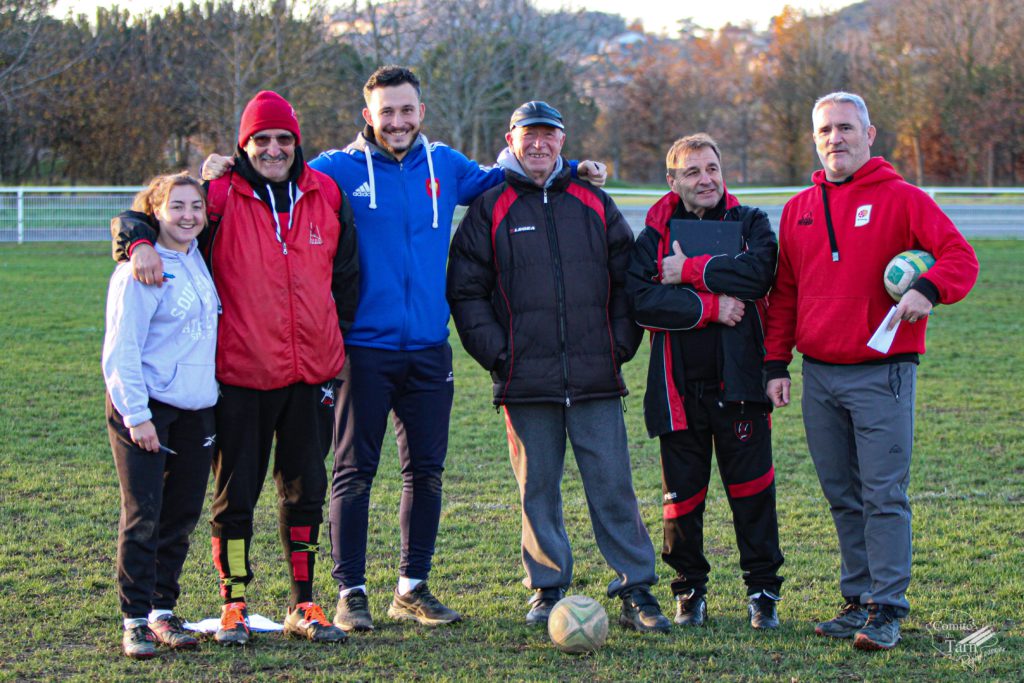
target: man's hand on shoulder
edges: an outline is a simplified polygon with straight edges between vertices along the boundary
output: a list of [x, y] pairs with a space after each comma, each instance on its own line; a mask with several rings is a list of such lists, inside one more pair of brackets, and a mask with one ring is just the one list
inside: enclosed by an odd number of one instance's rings
[[579, 162], [577, 169], [577, 174], [579, 179], [584, 180], [596, 187], [603, 187], [607, 179], [607, 169], [606, 165], [600, 162], [591, 160], [584, 160]]
[[223, 156], [211, 153], [203, 163], [201, 169], [201, 176], [203, 180], [208, 181], [216, 179], [225, 174], [234, 164], [234, 158], [229, 156]]
[[767, 381], [766, 393], [768, 397], [772, 402], [775, 407], [784, 407], [790, 403], [791, 380], [787, 378], [778, 378]]
[[144, 284], [162, 286], [164, 280], [162, 259], [153, 247], [146, 242], [135, 245], [130, 258], [133, 276], [136, 280]]

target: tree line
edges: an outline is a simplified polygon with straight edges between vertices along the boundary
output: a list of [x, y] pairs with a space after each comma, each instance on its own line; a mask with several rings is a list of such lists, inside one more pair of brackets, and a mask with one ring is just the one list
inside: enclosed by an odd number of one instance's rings
[[842, 88], [865, 96], [879, 133], [873, 152], [887, 156], [908, 179], [921, 184], [1017, 185], [1024, 172], [1024, 23], [1024, 3], [995, 0], [869, 0], [830, 14], [809, 15], [787, 7], [765, 32], [743, 24], [711, 30], [683, 20], [675, 36], [654, 36], [614, 15], [583, 11], [541, 12], [528, 0], [357, 0], [338, 6], [315, 0], [184, 0], [162, 12], [136, 16], [115, 7], [99, 10], [94, 17], [51, 17], [52, 0], [0, 0], [0, 184], [135, 184], [158, 171], [195, 167], [207, 153], [233, 151], [238, 119], [247, 100], [260, 89], [274, 89], [289, 99], [299, 113], [306, 155], [348, 143], [361, 126], [361, 84], [378, 64], [407, 63], [419, 73], [428, 110], [423, 132], [486, 164], [504, 145], [503, 136], [511, 109], [526, 99], [545, 99], [563, 111], [568, 126], [567, 154], [608, 160], [616, 178], [629, 182], [662, 182], [664, 151], [678, 136], [704, 129], [721, 141], [728, 179], [743, 183], [803, 185], [816, 163], [810, 139], [810, 107], [818, 95]]

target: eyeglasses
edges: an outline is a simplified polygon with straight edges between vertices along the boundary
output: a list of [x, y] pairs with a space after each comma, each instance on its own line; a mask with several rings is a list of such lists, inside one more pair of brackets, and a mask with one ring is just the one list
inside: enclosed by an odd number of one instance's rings
[[263, 134], [254, 135], [249, 138], [257, 147], [262, 148], [268, 147], [272, 140], [276, 140], [279, 147], [285, 147], [294, 145], [296, 140], [294, 135], [287, 133], [275, 135]]

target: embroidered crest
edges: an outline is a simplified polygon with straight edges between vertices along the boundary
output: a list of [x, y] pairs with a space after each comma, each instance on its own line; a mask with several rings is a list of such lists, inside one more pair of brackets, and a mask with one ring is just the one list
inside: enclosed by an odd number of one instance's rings
[[315, 224], [310, 223], [309, 230], [309, 243], [312, 245], [322, 245], [323, 241], [322, 237], [318, 228]]
[[735, 422], [734, 423], [734, 433], [737, 439], [742, 442], [748, 441], [753, 436], [753, 422], [750, 420], [740, 420]]
[[320, 403], [326, 407], [333, 407], [335, 404], [335, 393], [333, 383], [327, 382], [319, 388], [323, 394]]
[[428, 178], [426, 181], [426, 191], [428, 196], [439, 197], [440, 195], [440, 186], [439, 180], [435, 178], [433, 181], [433, 186], [431, 186], [431, 180]]
[[868, 224], [870, 220], [872, 205], [865, 205], [858, 207], [856, 212], [855, 223], [855, 227], [861, 227]]
[[804, 226], [813, 224], [813, 216], [812, 212], [808, 211], [798, 220], [797, 224]]

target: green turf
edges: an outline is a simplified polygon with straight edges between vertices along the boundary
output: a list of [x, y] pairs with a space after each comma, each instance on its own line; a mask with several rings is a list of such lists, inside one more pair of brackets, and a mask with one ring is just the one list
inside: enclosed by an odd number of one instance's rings
[[[867, 654], [812, 636], [812, 623], [837, 609], [838, 558], [834, 532], [804, 444], [798, 403], [775, 414], [775, 445], [781, 537], [786, 558], [781, 631], [761, 634], [748, 628], [731, 522], [720, 482], [712, 482], [706, 519], [707, 551], [713, 565], [709, 601], [711, 625], [704, 630], [640, 636], [613, 626], [606, 647], [591, 657], [566, 656], [551, 648], [543, 632], [523, 625], [528, 594], [520, 583], [518, 497], [508, 462], [502, 417], [490, 406], [489, 380], [454, 341], [457, 385], [441, 527], [431, 584], [436, 594], [467, 617], [465, 624], [433, 630], [389, 623], [384, 613], [395, 578], [398, 553], [397, 511], [400, 482], [392, 437], [388, 439], [372, 501], [368, 577], [378, 630], [331, 648], [262, 635], [245, 650], [224, 650], [209, 642], [198, 653], [160, 656], [154, 663], [129, 662], [119, 652], [120, 624], [113, 578], [119, 491], [105, 434], [99, 361], [106, 282], [112, 268], [106, 244], [0, 245], [0, 642], [0, 680], [351, 680], [720, 680], [853, 681], [1020, 680], [1024, 657], [1021, 617], [1024, 592], [1024, 471], [1022, 305], [1024, 242], [977, 241], [982, 279], [964, 304], [940, 308], [929, 324], [929, 351], [919, 371], [918, 422], [912, 485], [915, 544], [914, 577], [909, 596], [915, 609], [904, 625], [904, 643], [891, 653]], [[626, 370], [633, 393], [626, 401], [635, 481], [647, 527], [660, 540], [660, 484], [657, 447], [643, 431], [641, 403], [647, 344]], [[271, 482], [259, 506], [253, 561], [256, 578], [249, 591], [252, 610], [280, 621], [288, 590], [278, 542]], [[598, 598], [615, 618], [617, 604], [603, 595], [611, 575], [595, 549], [577, 471], [569, 466], [564, 487], [567, 524], [576, 553], [575, 591]], [[937, 652], [927, 624], [953, 613], [996, 628], [998, 635], [974, 670]], [[213, 616], [219, 603], [204, 521], [195, 533], [178, 611], [187, 618]], [[330, 614], [335, 603], [326, 540], [317, 569], [317, 593]], [[671, 608], [666, 581], [654, 589], [666, 609]]]

